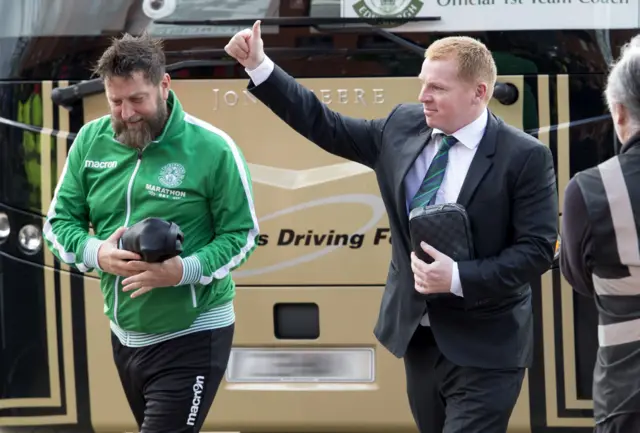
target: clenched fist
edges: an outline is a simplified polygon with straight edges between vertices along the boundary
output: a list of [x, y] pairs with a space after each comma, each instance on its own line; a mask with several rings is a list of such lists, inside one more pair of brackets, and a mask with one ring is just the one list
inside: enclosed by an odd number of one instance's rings
[[252, 70], [261, 64], [265, 57], [263, 46], [263, 42], [261, 38], [260, 20], [257, 20], [251, 29], [245, 29], [237, 33], [233, 36], [225, 47], [225, 51], [247, 69]]

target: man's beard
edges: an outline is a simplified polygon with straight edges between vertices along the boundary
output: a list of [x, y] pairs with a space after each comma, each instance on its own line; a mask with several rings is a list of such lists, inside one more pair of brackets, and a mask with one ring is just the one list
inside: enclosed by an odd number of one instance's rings
[[141, 119], [138, 125], [130, 128], [128, 128], [125, 122], [111, 116], [112, 125], [117, 140], [128, 147], [135, 149], [144, 149], [148, 143], [160, 135], [168, 116], [168, 111], [165, 102], [159, 96], [158, 105], [158, 111], [152, 116], [148, 117], [144, 117], [137, 115], [128, 120], [133, 121]]

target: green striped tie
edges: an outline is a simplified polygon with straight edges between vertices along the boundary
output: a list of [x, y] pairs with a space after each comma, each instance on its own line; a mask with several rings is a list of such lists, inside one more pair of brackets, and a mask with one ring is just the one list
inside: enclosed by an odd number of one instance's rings
[[448, 154], [449, 150], [457, 141], [453, 136], [443, 135], [440, 147], [429, 167], [421, 186], [413, 198], [410, 207], [412, 211], [415, 208], [433, 204], [435, 201], [436, 194], [444, 178], [448, 160]]

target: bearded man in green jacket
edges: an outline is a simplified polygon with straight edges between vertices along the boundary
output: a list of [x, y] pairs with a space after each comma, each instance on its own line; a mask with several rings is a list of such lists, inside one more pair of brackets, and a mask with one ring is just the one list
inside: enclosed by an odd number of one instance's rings
[[[88, 123], [81, 128], [71, 147], [46, 218], [43, 232], [48, 246], [58, 259], [84, 272], [95, 269], [100, 275], [105, 313], [110, 320], [114, 360], [128, 401], [141, 433], [199, 431], [212, 403], [226, 368], [231, 349], [235, 319], [233, 304], [235, 285], [230, 272], [245, 262], [256, 247], [258, 223], [254, 207], [250, 174], [241, 151], [227, 134], [213, 126], [184, 112], [179, 100], [171, 89], [161, 42], [144, 35], [140, 37], [125, 36], [112, 43], [99, 60], [95, 71], [103, 80], [111, 113]], [[159, 263], [147, 263], [136, 253], [122, 249], [121, 238], [127, 228], [149, 217], [155, 217], [176, 223], [184, 233], [183, 254]], [[96, 235], [88, 233], [89, 223]]]

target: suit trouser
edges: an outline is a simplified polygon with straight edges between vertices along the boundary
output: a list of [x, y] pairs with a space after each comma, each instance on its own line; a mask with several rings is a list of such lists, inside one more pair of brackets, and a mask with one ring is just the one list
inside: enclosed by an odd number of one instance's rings
[[510, 416], [519, 396], [525, 372], [525, 368], [503, 369], [486, 369], [457, 366], [443, 356], [436, 344], [430, 327], [419, 326], [410, 343], [404, 358], [408, 397], [411, 410], [420, 433], [506, 433]]
[[640, 432], [640, 412], [636, 412], [632, 413], [628, 413], [612, 416], [603, 422], [596, 425], [594, 429], [594, 433], [633, 433]]
[[138, 348], [124, 347], [112, 332], [112, 345], [114, 359], [125, 394], [141, 433], [184, 433], [199, 432], [212, 404], [227, 366], [231, 349], [234, 331], [234, 324], [223, 328], [196, 332], [155, 344]]

